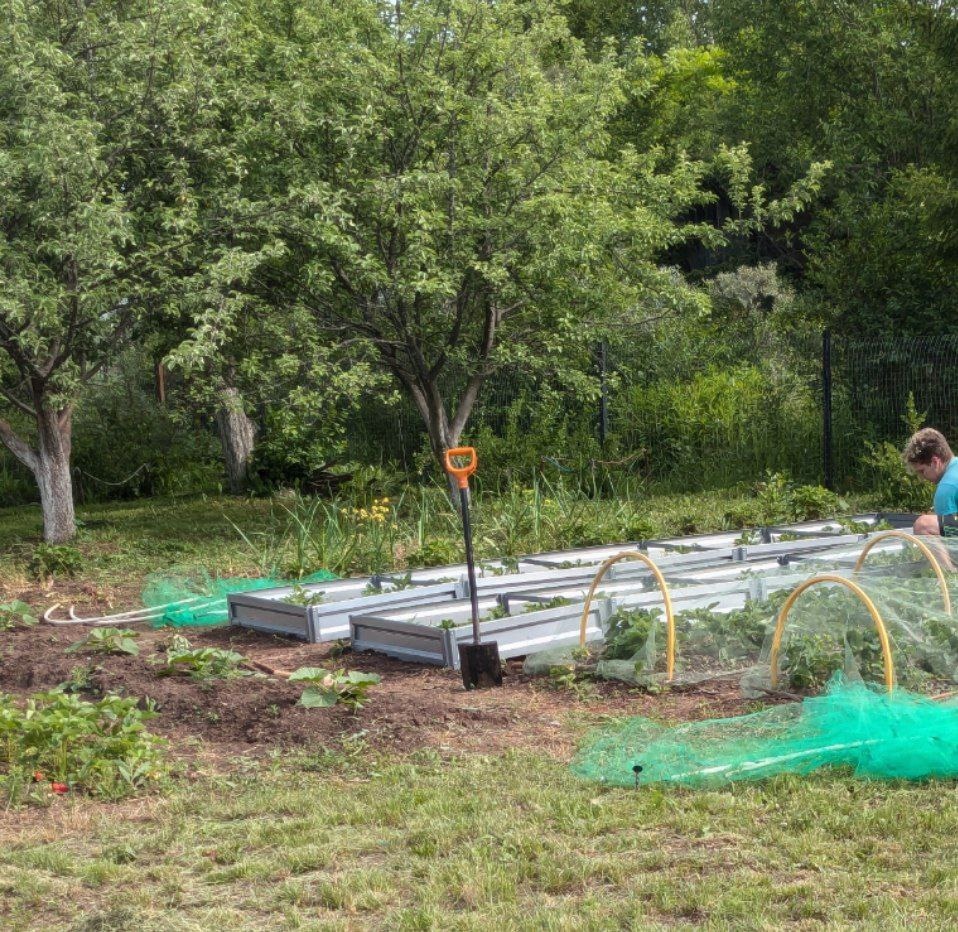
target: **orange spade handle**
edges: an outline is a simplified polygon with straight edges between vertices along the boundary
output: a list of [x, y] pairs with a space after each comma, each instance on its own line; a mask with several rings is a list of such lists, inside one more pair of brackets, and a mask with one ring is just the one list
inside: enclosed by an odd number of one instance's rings
[[[448, 473], [456, 478], [458, 487], [462, 489], [468, 488], [468, 477], [476, 471], [477, 465], [477, 457], [475, 449], [471, 447], [461, 447], [445, 450], [445, 467]], [[452, 461], [454, 457], [469, 457], [468, 462], [461, 466], [455, 466]]]

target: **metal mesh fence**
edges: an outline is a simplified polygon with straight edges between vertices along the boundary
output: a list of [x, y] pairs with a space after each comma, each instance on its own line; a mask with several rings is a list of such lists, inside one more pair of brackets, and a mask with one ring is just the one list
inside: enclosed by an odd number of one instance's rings
[[909, 431], [907, 415], [911, 404], [923, 425], [936, 427], [954, 442], [958, 439], [958, 336], [947, 336], [863, 341], [847, 339], [834, 340], [832, 353], [833, 383], [832, 408], [833, 460], [839, 485], [868, 485], [869, 476], [862, 457], [869, 445], [887, 441], [901, 446]]
[[[687, 491], [753, 481], [770, 471], [788, 472], [797, 482], [821, 483], [825, 477], [823, 438], [824, 380], [821, 333], [804, 333], [768, 345], [738, 346], [717, 355], [714, 347], [699, 346], [677, 358], [639, 341], [597, 346], [593, 357], [580, 361], [580, 379], [561, 378], [558, 372], [504, 369], [484, 386], [464, 439], [480, 448], [487, 463], [512, 473], [550, 468], [582, 479], [599, 471], [610, 476], [633, 476], [670, 489]], [[958, 439], [958, 336], [881, 340], [831, 339], [831, 477], [839, 488], [868, 486], [867, 445], [887, 441], [900, 447], [909, 432], [906, 416], [910, 402], [927, 423]], [[406, 402], [387, 409], [372, 400], [361, 409], [351, 432], [351, 457], [362, 462], [382, 462], [408, 470], [431, 469], [423, 425], [417, 412]]]

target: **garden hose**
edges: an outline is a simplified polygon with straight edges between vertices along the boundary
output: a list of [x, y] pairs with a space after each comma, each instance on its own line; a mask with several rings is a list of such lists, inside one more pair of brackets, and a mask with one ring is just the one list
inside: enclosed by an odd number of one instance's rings
[[85, 625], [95, 626], [119, 623], [134, 624], [150, 621], [161, 617], [171, 608], [204, 601], [212, 601], [208, 596], [198, 596], [192, 598], [180, 600], [162, 605], [89, 618], [81, 618], [76, 615], [74, 605], [70, 605], [68, 611], [69, 619], [55, 619], [51, 616], [55, 610], [60, 607], [60, 603], [56, 603], [48, 608], [42, 615], [42, 619], [45, 623], [56, 626]]

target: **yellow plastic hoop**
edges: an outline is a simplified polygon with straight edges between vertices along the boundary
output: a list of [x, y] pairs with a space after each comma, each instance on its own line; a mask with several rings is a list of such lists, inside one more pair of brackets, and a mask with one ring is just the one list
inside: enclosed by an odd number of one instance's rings
[[845, 586], [862, 601], [875, 623], [882, 649], [884, 662], [884, 677], [887, 690], [891, 692], [894, 686], [894, 667], [889, 638], [886, 627], [875, 605], [861, 587], [847, 578], [833, 574], [822, 574], [804, 581], [788, 596], [779, 613], [769, 655], [771, 688], [776, 688], [778, 680], [778, 656], [785, 624], [790, 611], [799, 596], [810, 587], [823, 583], [830, 582]]
[[638, 551], [625, 551], [610, 557], [602, 563], [594, 578], [586, 598], [580, 624], [580, 648], [585, 646], [588, 617], [595, 592], [608, 569], [617, 562], [628, 559], [638, 560], [644, 563], [651, 571], [657, 582], [663, 597], [667, 634], [666, 658], [667, 666], [667, 680], [671, 682], [674, 674], [675, 646], [675, 630], [673, 610], [671, 600], [665, 580], [660, 570], [652, 559]]
[[861, 569], [870, 550], [877, 544], [884, 540], [891, 538], [899, 538], [914, 544], [924, 555], [934, 571], [938, 581], [946, 614], [952, 615], [952, 607], [948, 585], [940, 565], [932, 550], [914, 534], [900, 530], [889, 530], [881, 533], [870, 539], [863, 548], [854, 567], [853, 575], [857, 574]]

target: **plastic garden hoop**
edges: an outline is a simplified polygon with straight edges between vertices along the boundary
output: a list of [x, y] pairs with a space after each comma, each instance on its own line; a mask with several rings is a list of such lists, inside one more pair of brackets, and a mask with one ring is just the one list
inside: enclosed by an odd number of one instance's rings
[[844, 577], [833, 574], [822, 574], [811, 578], [800, 584], [788, 597], [783, 605], [778, 617], [769, 656], [771, 688], [776, 688], [778, 679], [778, 656], [785, 624], [790, 611], [799, 596], [809, 588], [822, 583], [831, 582], [845, 586], [862, 601], [875, 623], [882, 649], [884, 662], [884, 677], [887, 690], [891, 692], [894, 686], [894, 666], [887, 629], [875, 605], [865, 591], [854, 582]]
[[663, 597], [667, 630], [667, 639], [666, 656], [668, 681], [673, 680], [675, 653], [675, 631], [673, 610], [669, 593], [664, 577], [655, 562], [645, 554], [638, 551], [625, 551], [610, 557], [602, 563], [593, 580], [586, 598], [580, 624], [580, 648], [585, 646], [588, 617], [596, 589], [610, 567], [620, 561], [628, 559], [639, 560], [648, 566], [656, 580]]

